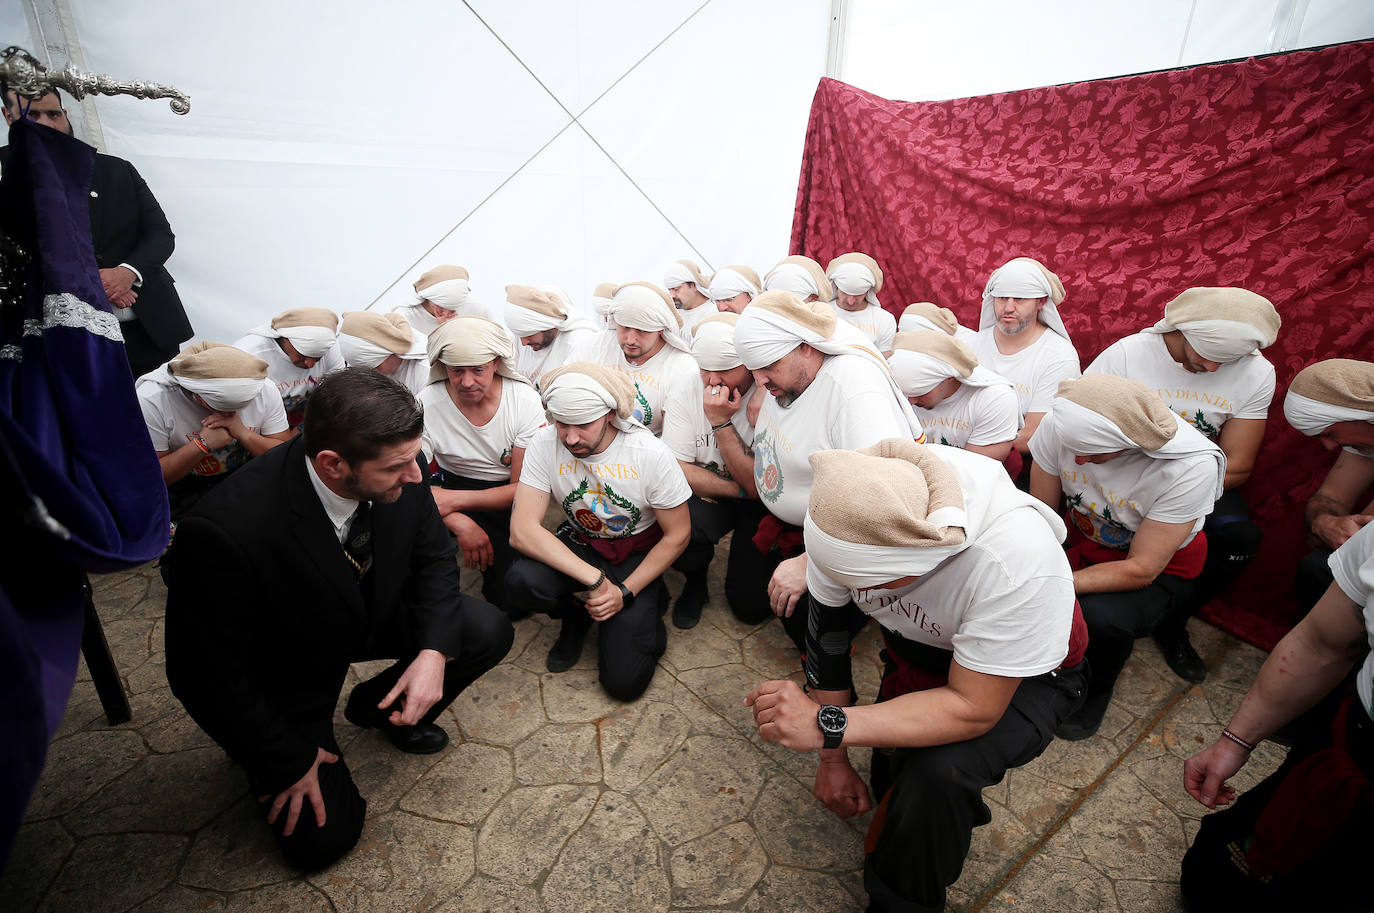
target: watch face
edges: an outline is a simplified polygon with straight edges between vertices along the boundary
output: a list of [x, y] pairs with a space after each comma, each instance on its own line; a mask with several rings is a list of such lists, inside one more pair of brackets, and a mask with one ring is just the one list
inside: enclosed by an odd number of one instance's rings
[[826, 732], [843, 732], [847, 724], [847, 718], [843, 709], [833, 705], [825, 705], [818, 711], [818, 721], [822, 730]]

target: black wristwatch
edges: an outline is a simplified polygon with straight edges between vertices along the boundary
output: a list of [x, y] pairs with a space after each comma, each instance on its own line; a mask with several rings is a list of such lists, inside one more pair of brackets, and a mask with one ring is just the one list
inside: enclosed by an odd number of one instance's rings
[[819, 727], [824, 737], [823, 748], [828, 749], [840, 748], [847, 726], [847, 716], [843, 708], [835, 705], [823, 705], [818, 710], [817, 719]]
[[616, 582], [622, 596], [622, 610], [631, 606], [635, 599], [635, 595], [624, 582]]

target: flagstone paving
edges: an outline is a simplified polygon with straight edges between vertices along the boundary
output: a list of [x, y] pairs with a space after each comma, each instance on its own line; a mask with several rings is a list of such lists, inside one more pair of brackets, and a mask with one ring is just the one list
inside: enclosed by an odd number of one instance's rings
[[[700, 626], [687, 632], [670, 628], [668, 649], [648, 693], [629, 705], [607, 698], [596, 683], [594, 637], [575, 669], [553, 676], [542, 665], [557, 628], [545, 618], [522, 620], [508, 659], [460, 696], [440, 720], [453, 738], [447, 750], [432, 756], [400, 755], [375, 731], [364, 732], [335, 717], [340, 745], [369, 806], [360, 846], [327, 871], [302, 876], [283, 865], [250, 797], [242, 774], [187, 717], [165, 683], [161, 621], [165, 592], [155, 566], [97, 579], [95, 600], [134, 709], [131, 723], [109, 727], [84, 666], [0, 888], [0, 911], [106, 913], [171, 911], [525, 913], [675, 911], [863, 911], [862, 848], [868, 817], [842, 822], [811, 797], [815, 758], [761, 741], [742, 702], [749, 688], [769, 678], [801, 679], [797, 654], [777, 623], [743, 626], [724, 609], [718, 575]], [[1182, 762], [1214, 737], [1241, 699], [1265, 655], [1195, 621], [1193, 639], [1213, 670], [1205, 684], [1191, 687], [1171, 674], [1150, 640], [1140, 641], [1099, 735], [1078, 743], [1054, 742], [1042, 756], [985, 792], [993, 823], [977, 830], [963, 876], [950, 892], [951, 911], [1178, 911], [1178, 865], [1204, 810], [1181, 789]], [[855, 647], [855, 675], [860, 691], [870, 700], [879, 674], [877, 633], [870, 624]], [[1247, 788], [1280, 764], [1284, 750], [1266, 743], [1235, 782]], [[855, 766], [867, 771], [866, 751], [854, 751]], [[377, 666], [358, 666], [349, 685]], [[476, 578], [465, 571], [465, 587], [476, 593]]]

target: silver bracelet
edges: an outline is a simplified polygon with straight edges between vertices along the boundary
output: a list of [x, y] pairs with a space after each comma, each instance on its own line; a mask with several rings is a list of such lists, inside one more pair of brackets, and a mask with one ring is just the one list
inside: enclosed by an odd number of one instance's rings
[[1242, 747], [1251, 753], [1256, 749], [1256, 745], [1246, 741], [1235, 734], [1228, 728], [1223, 728], [1221, 735]]

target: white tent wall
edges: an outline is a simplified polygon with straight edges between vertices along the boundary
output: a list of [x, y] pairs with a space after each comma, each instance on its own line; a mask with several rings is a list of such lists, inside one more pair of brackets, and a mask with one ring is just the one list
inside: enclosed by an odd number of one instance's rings
[[132, 159], [160, 198], [179, 239], [170, 265], [199, 336], [227, 341], [281, 309], [300, 304], [387, 310], [412, 299], [410, 284], [426, 267], [446, 262], [468, 266], [477, 298], [500, 305], [506, 283], [558, 284], [582, 301], [598, 281], [659, 280], [665, 262], [687, 256], [710, 268], [741, 262], [764, 270], [787, 252], [801, 151], [815, 82], [825, 71], [832, 14], [844, 28], [830, 74], [887, 98], [939, 99], [1104, 77], [1374, 36], [1374, 4], [1361, 0], [1117, 0], [1105, 3], [900, 0], [475, 0], [385, 5], [355, 1], [219, 4], [166, 0], [0, 0], [0, 43], [17, 43], [43, 56], [41, 37], [61, 56], [63, 35], [34, 35], [28, 23], [62, 18], [72, 27], [65, 39], [91, 71], [175, 84], [193, 97], [192, 114], [180, 119], [161, 100], [96, 99], [105, 151]]
[[[174, 84], [192, 97], [192, 114], [176, 118], [164, 102], [102, 97], [97, 101], [106, 151], [133, 160], [153, 188], [177, 233], [178, 250], [169, 264], [199, 336], [227, 341], [281, 309], [300, 304], [387, 310], [414, 299], [409, 285], [427, 267], [446, 262], [468, 266], [477, 298], [500, 306], [506, 283], [557, 284], [582, 301], [598, 281], [661, 280], [665, 263], [686, 256], [713, 267], [740, 262], [764, 269], [786, 254], [809, 103], [825, 60], [829, 5], [821, 0], [704, 0], [420, 3], [395, 6], [358, 2], [191, 4], [161, 0], [116, 4], [100, 0], [66, 0], [88, 70]], [[35, 44], [28, 31], [15, 35], [29, 0], [0, 0], [22, 8], [3, 13], [4, 43]]]
[[1031, 4], [1008, 0], [965, 0], [959, 3], [914, 0], [838, 0], [846, 10], [843, 64], [835, 75], [846, 82], [884, 97], [915, 101], [956, 98], [1117, 76], [1374, 37], [1374, 4], [1367, 0], [1108, 0], [1040, 0]]

